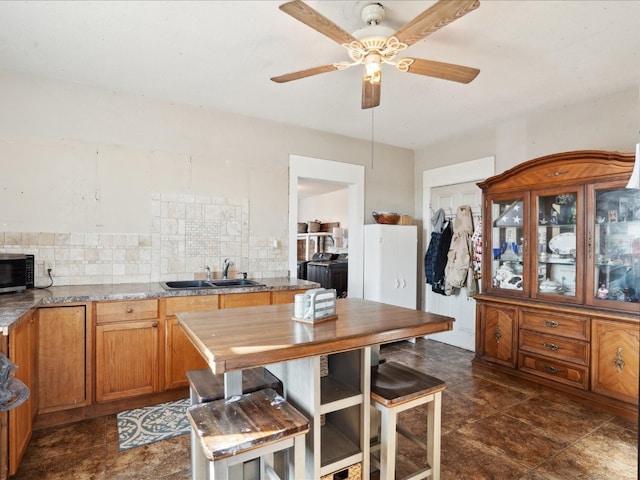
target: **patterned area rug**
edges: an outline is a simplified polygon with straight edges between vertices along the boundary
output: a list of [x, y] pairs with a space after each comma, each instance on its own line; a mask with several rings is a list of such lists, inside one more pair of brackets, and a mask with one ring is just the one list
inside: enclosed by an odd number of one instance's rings
[[189, 399], [175, 401], [121, 412], [117, 414], [117, 422], [119, 442], [119, 450], [122, 451], [189, 433], [190, 425], [185, 411], [189, 405]]

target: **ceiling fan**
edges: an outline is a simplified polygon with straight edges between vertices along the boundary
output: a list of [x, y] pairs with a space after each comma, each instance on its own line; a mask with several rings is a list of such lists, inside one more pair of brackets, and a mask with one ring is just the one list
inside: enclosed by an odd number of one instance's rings
[[403, 58], [394, 60], [398, 53], [435, 31], [479, 7], [479, 0], [440, 0], [394, 33], [390, 27], [381, 25], [384, 15], [384, 6], [379, 3], [371, 3], [362, 9], [361, 16], [366, 26], [351, 34], [346, 31], [300, 0], [294, 0], [280, 5], [280, 9], [301, 22], [323, 34], [347, 49], [351, 62], [339, 62], [272, 77], [272, 81], [282, 83], [337, 70], [343, 70], [355, 65], [363, 65], [362, 108], [367, 109], [380, 105], [381, 71], [383, 64], [389, 64], [401, 71], [463, 83], [469, 83], [478, 75], [479, 69], [458, 65], [416, 58]]

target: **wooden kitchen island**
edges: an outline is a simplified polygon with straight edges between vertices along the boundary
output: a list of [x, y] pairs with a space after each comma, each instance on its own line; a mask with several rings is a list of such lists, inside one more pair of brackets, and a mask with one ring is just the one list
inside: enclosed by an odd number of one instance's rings
[[[307, 478], [319, 479], [323, 476], [353, 468], [361, 468], [364, 478], [368, 478], [370, 430], [371, 421], [369, 404], [372, 351], [370, 347], [452, 329], [454, 318], [348, 297], [337, 301], [337, 319], [313, 324], [293, 320], [294, 306], [289, 304], [194, 312], [178, 314], [179, 324], [215, 373], [225, 375], [225, 393], [227, 397], [241, 393], [241, 370], [264, 365], [283, 381], [285, 397], [310, 420], [311, 429], [307, 437]], [[193, 478], [199, 478], [200, 472], [193, 472]]]

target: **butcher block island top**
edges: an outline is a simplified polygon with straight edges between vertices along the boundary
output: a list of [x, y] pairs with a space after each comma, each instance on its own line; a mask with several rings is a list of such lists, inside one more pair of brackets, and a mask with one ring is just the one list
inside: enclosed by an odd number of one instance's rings
[[214, 373], [219, 374], [297, 359], [334, 353], [408, 339], [433, 333], [451, 330], [454, 318], [355, 298], [337, 300], [337, 319], [324, 321], [314, 324], [293, 320], [294, 304], [285, 304], [183, 313], [178, 314], [179, 324], [196, 347], [205, 358]]

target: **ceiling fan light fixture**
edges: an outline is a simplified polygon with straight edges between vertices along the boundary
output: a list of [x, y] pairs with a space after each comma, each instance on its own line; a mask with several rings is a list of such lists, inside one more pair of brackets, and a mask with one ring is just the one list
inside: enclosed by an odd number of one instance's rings
[[373, 85], [381, 83], [381, 57], [378, 53], [372, 52], [367, 55], [364, 60], [364, 80], [369, 83]]
[[395, 60], [398, 53], [422, 39], [480, 6], [480, 0], [438, 0], [413, 19], [395, 31], [388, 26], [382, 25], [385, 15], [385, 10], [382, 4], [368, 0], [361, 11], [361, 17], [366, 26], [357, 30], [352, 35], [308, 5], [302, 0], [290, 0], [279, 6], [282, 11], [337, 43], [346, 49], [351, 62], [339, 62], [289, 73], [270, 78], [274, 82], [283, 83], [337, 70], [343, 70], [356, 65], [363, 65], [362, 100], [361, 104], [363, 109], [377, 107], [380, 103], [381, 77], [382, 63], [394, 66], [398, 71], [463, 83], [469, 83], [480, 73], [479, 69], [418, 58], [407, 58]]

